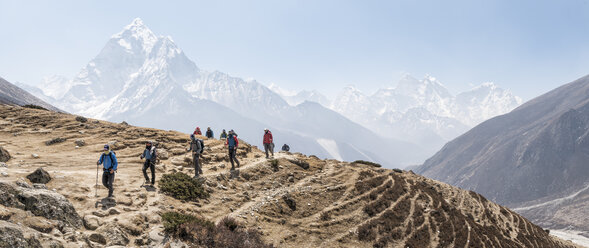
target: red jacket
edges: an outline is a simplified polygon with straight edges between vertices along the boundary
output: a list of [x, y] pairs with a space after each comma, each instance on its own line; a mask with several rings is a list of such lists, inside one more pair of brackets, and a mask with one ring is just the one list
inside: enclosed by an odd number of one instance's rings
[[265, 133], [263, 138], [263, 142], [264, 144], [268, 144], [273, 143], [273, 137], [271, 132], [269, 131]]
[[195, 135], [202, 135], [202, 133], [200, 129], [200, 128], [197, 127], [193, 133]]

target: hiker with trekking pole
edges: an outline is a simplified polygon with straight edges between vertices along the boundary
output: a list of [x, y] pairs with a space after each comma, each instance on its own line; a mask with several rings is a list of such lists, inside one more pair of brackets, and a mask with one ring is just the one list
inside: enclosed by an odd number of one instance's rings
[[98, 180], [98, 167], [101, 163], [103, 166], [102, 185], [109, 189], [108, 197], [113, 197], [113, 193], [114, 189], [113, 186], [115, 175], [117, 168], [118, 164], [116, 156], [114, 152], [110, 150], [110, 147], [107, 143], [104, 147], [104, 152], [100, 156], [99, 160], [97, 162], [97, 182]]

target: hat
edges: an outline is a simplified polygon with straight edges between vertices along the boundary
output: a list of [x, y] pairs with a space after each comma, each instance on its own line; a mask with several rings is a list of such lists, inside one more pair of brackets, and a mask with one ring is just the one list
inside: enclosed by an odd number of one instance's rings
[[110, 150], [110, 148], [108, 144], [105, 144], [104, 146], [104, 150]]
[[268, 131], [270, 129], [266, 128], [265, 127], [264, 131]]
[[192, 133], [190, 136], [191, 139], [194, 139], [195, 137], [194, 133], [193, 135]]

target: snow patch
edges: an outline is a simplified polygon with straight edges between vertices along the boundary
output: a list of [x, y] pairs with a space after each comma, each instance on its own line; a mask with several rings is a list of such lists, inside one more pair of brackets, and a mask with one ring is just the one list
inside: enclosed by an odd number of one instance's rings
[[329, 155], [338, 160], [343, 161], [342, 157], [339, 152], [339, 149], [336, 142], [334, 140], [326, 139], [316, 139], [317, 143], [329, 153]]
[[550, 230], [550, 234], [559, 238], [566, 240], [568, 240], [576, 244], [589, 248], [589, 238], [588, 238], [579, 234], [582, 233], [577, 231], [571, 230]]

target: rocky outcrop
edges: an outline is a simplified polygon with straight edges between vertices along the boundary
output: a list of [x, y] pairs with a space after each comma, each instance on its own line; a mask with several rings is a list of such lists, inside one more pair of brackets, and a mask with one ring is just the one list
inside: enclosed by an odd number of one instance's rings
[[82, 226], [82, 220], [71, 203], [63, 196], [55, 192], [44, 189], [38, 189], [21, 187], [11, 183], [5, 182], [0, 182], [0, 204], [9, 207], [13, 207], [29, 211], [35, 215], [44, 217], [48, 219], [56, 220], [67, 226], [79, 227]]
[[0, 147], [0, 162], [6, 162], [11, 159], [11, 157], [8, 151], [2, 147]]
[[51, 179], [51, 177], [47, 171], [46, 172], [43, 168], [39, 168], [32, 173], [28, 175], [27, 174], [27, 179], [28, 179], [33, 183], [39, 183], [44, 184], [48, 183]]
[[34, 237], [24, 237], [23, 231], [21, 227], [12, 223], [4, 221], [0, 221], [0, 247], [24, 248], [35, 247], [42, 247], [40, 242]]

